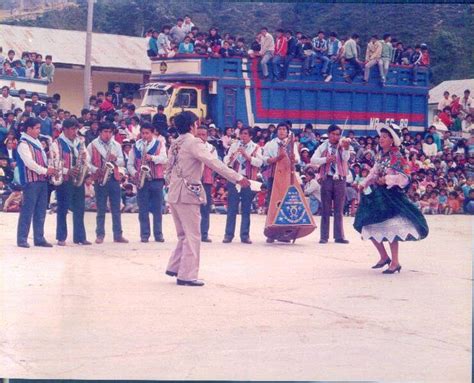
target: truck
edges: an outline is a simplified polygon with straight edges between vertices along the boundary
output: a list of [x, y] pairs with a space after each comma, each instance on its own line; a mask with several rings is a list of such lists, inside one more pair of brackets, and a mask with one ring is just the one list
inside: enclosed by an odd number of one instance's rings
[[281, 82], [262, 78], [260, 61], [256, 58], [214, 58], [190, 55], [179, 57], [151, 60], [151, 73], [149, 81], [142, 86], [142, 104], [136, 111], [144, 118], [151, 119], [161, 104], [168, 119], [183, 110], [190, 110], [202, 119], [211, 119], [220, 130], [235, 126], [238, 119], [248, 126], [265, 128], [269, 125], [290, 120], [294, 129], [301, 129], [309, 122], [318, 130], [326, 130], [328, 125], [337, 124], [354, 131], [356, 135], [369, 135], [375, 132], [375, 126], [381, 122], [392, 122], [413, 132], [423, 131], [428, 121], [428, 103], [429, 77], [427, 68], [418, 68], [415, 72], [410, 66], [391, 65], [385, 86], [380, 83], [378, 68], [373, 66], [368, 83], [364, 84], [361, 78], [349, 83], [345, 81], [344, 70], [335, 62], [332, 74], [332, 81], [324, 81], [318, 63], [310, 75], [303, 74], [303, 61], [295, 58], [290, 62], [287, 78]]

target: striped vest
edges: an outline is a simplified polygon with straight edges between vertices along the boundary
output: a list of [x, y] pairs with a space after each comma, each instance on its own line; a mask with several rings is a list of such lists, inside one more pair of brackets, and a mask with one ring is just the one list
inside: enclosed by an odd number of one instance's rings
[[[24, 163], [19, 154], [17, 154], [17, 163], [19, 175], [20, 185], [24, 186], [29, 183], [36, 182], [43, 182], [47, 181], [47, 176], [35, 172], [28, 168]], [[19, 143], [25, 143], [28, 147], [32, 155], [34, 161], [43, 167], [47, 168], [47, 163], [45, 163], [43, 156], [43, 150], [30, 142], [22, 138]]]
[[[247, 160], [245, 162], [245, 176], [250, 180], [255, 180], [257, 179], [258, 169], [257, 167], [251, 165], [251, 161]], [[240, 163], [236, 160], [235, 159], [233, 167], [234, 171], [239, 172], [240, 168]], [[257, 144], [256, 147], [250, 156], [251, 157], [255, 157], [255, 156], [257, 152], [260, 148]]]
[[92, 150], [91, 161], [92, 165], [99, 169], [102, 169], [104, 165], [104, 159], [94, 144], [90, 144], [92, 145]]
[[[213, 170], [207, 166], [204, 166], [203, 174], [202, 179], [202, 183], [205, 184], [210, 184], [212, 185], [214, 183]], [[213, 145], [212, 148], [210, 152], [212, 155], [216, 149]]]
[[[164, 179], [164, 173], [163, 164], [156, 164], [152, 161], [149, 161], [145, 164], [150, 167], [150, 175], [153, 180], [158, 179]], [[135, 156], [134, 166], [137, 171], [139, 171], [142, 163], [142, 159], [141, 158], [142, 154], [141, 150], [138, 149], [136, 145], [133, 148]], [[163, 146], [160, 140], [156, 140], [155, 144], [147, 152], [147, 154], [152, 155], [159, 155], [162, 147]]]
[[[339, 146], [336, 152], [336, 164], [337, 174], [342, 177], [346, 177], [348, 173], [348, 163], [342, 160], [342, 153], [343, 149]], [[331, 163], [327, 163], [322, 165], [321, 164], [319, 171], [319, 175], [320, 179], [325, 179], [327, 174], [329, 174]], [[329, 143], [328, 143], [325, 150], [322, 153], [322, 157], [327, 157], [329, 148]]]
[[[59, 157], [62, 158], [63, 162], [63, 168], [71, 169], [74, 166], [75, 162], [74, 154], [71, 152], [71, 148], [69, 146], [63, 139], [59, 138], [57, 138], [57, 142], [59, 151]], [[68, 181], [69, 179], [69, 174], [65, 174], [63, 175], [64, 181]]]

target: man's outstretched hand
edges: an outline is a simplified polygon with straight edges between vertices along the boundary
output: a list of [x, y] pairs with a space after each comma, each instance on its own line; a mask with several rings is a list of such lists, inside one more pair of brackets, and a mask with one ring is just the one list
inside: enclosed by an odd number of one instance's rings
[[243, 188], [247, 188], [250, 187], [250, 182], [247, 178], [243, 178], [242, 180], [236, 182]]

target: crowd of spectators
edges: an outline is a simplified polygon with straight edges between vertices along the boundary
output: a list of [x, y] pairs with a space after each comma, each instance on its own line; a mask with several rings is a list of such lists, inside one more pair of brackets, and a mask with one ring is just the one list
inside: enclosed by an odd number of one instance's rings
[[2, 46], [0, 49], [0, 76], [16, 78], [35, 79], [44, 80], [49, 82], [53, 82], [55, 70], [51, 55], [46, 55], [43, 62], [43, 57], [41, 54], [34, 52], [22, 52], [21, 57], [17, 56], [15, 51], [11, 49], [8, 51], [7, 56], [4, 55]]
[[[63, 121], [68, 118], [76, 118], [80, 126], [79, 133], [88, 144], [97, 137], [99, 124], [107, 119], [117, 126], [114, 139], [122, 145], [125, 160], [127, 161], [132, 145], [140, 136], [141, 119], [136, 113], [132, 98], [122, 94], [120, 86], [116, 83], [113, 92], [99, 92], [90, 98], [90, 105], [77, 116], [61, 108], [59, 94], [41, 104], [36, 94], [32, 94], [31, 100], [21, 100], [25, 92], [20, 92], [21, 98], [11, 98], [8, 87], [3, 87], [0, 97], [0, 189], [3, 211], [17, 211], [21, 202], [21, 192], [15, 171], [16, 163], [16, 148], [24, 119], [36, 116], [41, 120], [41, 140], [47, 152], [51, 141], [60, 134]], [[426, 214], [441, 214], [474, 213], [474, 127], [458, 132], [455, 122], [444, 129], [437, 119], [425, 132], [412, 133], [403, 128], [402, 149], [410, 170], [412, 182], [407, 192], [412, 201]], [[320, 202], [320, 187], [317, 181], [317, 170], [309, 165], [313, 153], [326, 137], [308, 123], [303, 130], [292, 129], [291, 121], [286, 121], [294, 134], [298, 149], [296, 166], [298, 174], [314, 214], [318, 213]], [[353, 216], [360, 196], [357, 187], [368, 174], [379, 148], [377, 135], [356, 138], [355, 131], [344, 132], [352, 139], [351, 147], [350, 174], [347, 180], [347, 195], [346, 214]], [[231, 145], [239, 136], [240, 129], [244, 126], [242, 121], [237, 121], [236, 126], [227, 128], [222, 133], [209, 118], [201, 122], [207, 126], [209, 134], [209, 143], [215, 146], [219, 157], [223, 158]], [[172, 117], [168, 120], [160, 106], [152, 121], [157, 135], [168, 147], [178, 135]], [[136, 187], [129, 181], [125, 167], [122, 171], [123, 211], [132, 212], [137, 211]], [[216, 175], [213, 191], [214, 211], [220, 213], [226, 213], [227, 194], [226, 181]], [[466, 90], [464, 100], [458, 102], [458, 98], [451, 97], [449, 108], [457, 110], [456, 118], [461, 118], [463, 123], [469, 120], [472, 110], [472, 100]], [[270, 125], [264, 128], [252, 126], [253, 139], [261, 148], [276, 135], [276, 126]], [[90, 176], [85, 180], [86, 190], [86, 206], [88, 210], [95, 210], [95, 199], [94, 182]], [[253, 208], [254, 212], [265, 214], [266, 187], [256, 195]], [[265, 183], [269, 169], [261, 168], [260, 178]], [[456, 109], [459, 102], [461, 109]], [[438, 118], [443, 121], [444, 115]]]
[[[364, 81], [367, 82], [371, 66], [379, 66], [381, 82], [385, 83], [389, 65], [405, 65], [413, 68], [412, 82], [416, 83], [418, 68], [430, 66], [430, 55], [426, 44], [409, 45], [397, 40], [387, 33], [380, 39], [376, 34], [371, 37], [363, 57], [360, 38], [356, 32], [350, 36], [340, 36], [335, 32], [320, 31], [316, 34], [282, 29], [276, 29], [274, 37], [264, 26], [249, 45], [242, 36], [234, 36], [228, 33], [221, 35], [217, 27], [212, 27], [206, 32], [201, 31], [191, 20], [190, 16], [177, 19], [176, 26], [165, 25], [159, 30], [149, 29], [146, 34], [147, 55], [151, 58], [169, 58], [179, 55], [197, 55], [217, 58], [239, 57], [260, 58], [263, 78], [269, 77], [277, 81], [285, 79], [288, 75], [289, 64], [294, 59], [301, 59], [303, 63], [303, 76], [319, 72], [327, 82], [333, 78], [333, 69], [337, 67], [343, 71], [345, 80], [350, 83], [357, 75], [364, 75]], [[352, 67], [352, 71], [347, 71], [347, 67]]]

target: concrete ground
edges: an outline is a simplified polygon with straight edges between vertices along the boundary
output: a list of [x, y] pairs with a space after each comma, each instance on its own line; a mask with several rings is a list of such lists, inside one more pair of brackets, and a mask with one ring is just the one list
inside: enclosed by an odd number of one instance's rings
[[[204, 288], [177, 287], [174, 279], [164, 275], [167, 260], [176, 241], [171, 216], [164, 217], [166, 243], [139, 244], [137, 215], [123, 215], [125, 236], [132, 241], [127, 245], [113, 244], [110, 233], [103, 245], [21, 249], [15, 246], [17, 214], [0, 214], [0, 377], [43, 378], [116, 379], [349, 380], [471, 382], [472, 298], [472, 219], [466, 216], [428, 217], [431, 233], [425, 241], [401, 244], [402, 273], [390, 276], [369, 268], [378, 259], [371, 243], [361, 241], [352, 227], [352, 219], [346, 219], [345, 226], [350, 245], [318, 244], [318, 231], [294, 244], [265, 244], [263, 234], [264, 216], [252, 216], [252, 246], [235, 243], [221, 244], [225, 216], [212, 216], [211, 238], [215, 242], [202, 245], [201, 276], [207, 281]], [[95, 215], [89, 212], [86, 217], [89, 239], [94, 239]], [[47, 215], [47, 239], [54, 240], [55, 216]], [[109, 214], [106, 223], [109, 234], [111, 225]]]

